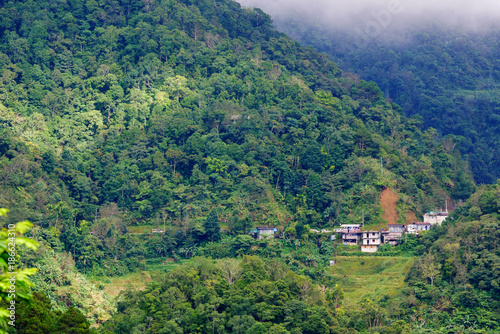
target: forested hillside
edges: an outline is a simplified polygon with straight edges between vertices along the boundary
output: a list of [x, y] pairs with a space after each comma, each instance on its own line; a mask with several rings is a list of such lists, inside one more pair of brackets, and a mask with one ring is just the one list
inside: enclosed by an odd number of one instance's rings
[[[426, 305], [427, 311], [422, 312], [424, 321], [432, 323], [451, 322], [445, 313], [455, 309], [455, 319], [462, 321], [461, 327], [473, 332], [481, 328], [490, 327], [499, 322], [500, 318], [498, 311], [500, 307], [500, 287], [499, 283], [500, 273], [500, 249], [498, 245], [500, 238], [500, 184], [481, 187], [466, 203], [455, 210], [450, 220], [440, 229], [431, 230], [429, 234], [425, 236], [423, 242], [430, 250], [417, 262], [409, 276], [409, 285], [413, 287], [415, 297]], [[433, 313], [433, 310], [446, 311]], [[425, 284], [431, 282], [430, 286]]]
[[[500, 320], [499, 307], [500, 247], [500, 185], [482, 186], [467, 202], [459, 207], [445, 223], [422, 234], [420, 240], [408, 235], [402, 246], [394, 247], [408, 256], [412, 253], [421, 255], [412, 265], [405, 284], [394, 289], [395, 293], [387, 290], [387, 286], [395, 283], [385, 269], [411, 258], [377, 257], [335, 257], [341, 262], [330, 268], [322, 266], [321, 255], [310, 255], [315, 242], [303, 242], [299, 253], [290, 252], [287, 256], [276, 254], [269, 259], [263, 259], [253, 256], [245, 256], [241, 259], [226, 259], [216, 260], [196, 258], [187, 265], [178, 268], [148, 287], [144, 292], [127, 292], [120, 301], [117, 314], [103, 326], [112, 332], [124, 332], [125, 328], [143, 329], [149, 316], [151, 320], [149, 324], [151, 332], [166, 333], [308, 333], [498, 333]], [[376, 273], [383, 273], [374, 287], [366, 280], [350, 283], [348, 276], [367, 271], [368, 267]], [[315, 269], [302, 270], [303, 275], [296, 275], [294, 263], [286, 263], [290, 256], [301, 262], [302, 266]], [[351, 299], [343, 289], [352, 290], [354, 285], [365, 297], [360, 300]], [[328, 255], [327, 243], [324, 239], [320, 253]], [[301, 260], [300, 253], [310, 254]], [[350, 270], [341, 271], [342, 267]]]
[[392, 186], [403, 195], [402, 209], [420, 214], [425, 210], [441, 206], [446, 198], [466, 199], [474, 188], [464, 164], [453, 146], [437, 144], [434, 132], [420, 133], [418, 119], [406, 119], [397, 106], [389, 103], [375, 84], [340, 76], [338, 68], [324, 56], [301, 46], [272, 28], [270, 18], [259, 10], [245, 9], [230, 1], [201, 1], [194, 4], [172, 1], [162, 3], [150, 2], [105, 3], [72, 1], [62, 3], [21, 1], [4, 3], [2, 10], [2, 84], [1, 88], [2, 152], [2, 205], [11, 208], [10, 219], [28, 218], [44, 227], [78, 227], [81, 220], [113, 222], [118, 231], [124, 231], [123, 222], [133, 223], [156, 219], [179, 223], [205, 216], [213, 208], [219, 208], [221, 217], [236, 226], [240, 220], [279, 225], [292, 218], [314, 225], [353, 220], [366, 205], [368, 223], [381, 218], [376, 209], [379, 193], [385, 186]]
[[[272, 333], [327, 333], [338, 329], [407, 326], [382, 319], [380, 313], [359, 315], [356, 308], [345, 319], [333, 317], [339, 305], [318, 282], [333, 289], [335, 281], [323, 274], [328, 257], [352, 250], [336, 250], [325, 235], [311, 236], [308, 229], [364, 221], [367, 226], [384, 226], [379, 194], [388, 187], [396, 192], [399, 222], [439, 207], [467, 199], [476, 187], [460, 152], [433, 130], [422, 132], [420, 118], [407, 118], [400, 107], [386, 98], [376, 84], [345, 74], [325, 55], [303, 46], [273, 28], [270, 17], [258, 9], [244, 9], [231, 0], [43, 1], [0, 1], [0, 207], [11, 208], [7, 222], [30, 219], [36, 226], [29, 235], [43, 244], [36, 255], [23, 257], [24, 264], [41, 269], [34, 279], [40, 318], [52, 319], [47, 333], [63, 323], [60, 312], [67, 312], [86, 328], [90, 327], [72, 307], [78, 308], [90, 323], [120, 333], [145, 331], [171, 333], [243, 332], [253, 326], [257, 334], [276, 326]], [[116, 307], [86, 279], [118, 276], [147, 269], [169, 259], [179, 266], [170, 276], [156, 280], [146, 291], [149, 301], [137, 306], [134, 298], [142, 298], [142, 292], [128, 292], [117, 300], [117, 315], [107, 322]], [[284, 233], [284, 241], [254, 241], [248, 234], [252, 226], [275, 226]], [[384, 250], [387, 256], [424, 253], [425, 247]], [[248, 295], [252, 288], [283, 297], [272, 301], [258, 294]], [[250, 268], [239, 284], [232, 275], [241, 267]], [[291, 323], [290, 313], [301, 321], [314, 315], [314, 324]], [[240, 303], [263, 303], [260, 310], [236, 306]], [[151, 227], [165, 228], [165, 233], [151, 235]], [[234, 262], [214, 263], [220, 258], [240, 258]], [[167, 299], [175, 295], [179, 298], [166, 309]], [[262, 258], [280, 258], [274, 266]], [[180, 265], [197, 255], [202, 258]], [[234, 295], [254, 298], [247, 302]], [[155, 297], [168, 298], [159, 303]]]
[[452, 28], [435, 24], [408, 29], [398, 33], [388, 32], [388, 37], [381, 33], [380, 39], [370, 40], [360, 46], [352, 42], [356, 38], [343, 31], [336, 31], [315, 23], [313, 19], [297, 16], [293, 18], [286, 16], [279, 17], [276, 21], [278, 27], [298, 41], [330, 55], [343, 70], [355, 73], [365, 80], [374, 80], [386, 96], [401, 106], [405, 114], [409, 116], [419, 115], [422, 119], [424, 128], [433, 128], [453, 146], [457, 147], [469, 162], [476, 181], [480, 183], [495, 183], [500, 177], [500, 102], [499, 97], [500, 65], [498, 58], [500, 47], [498, 42], [500, 34], [498, 28], [476, 31], [462, 30], [456, 27]]

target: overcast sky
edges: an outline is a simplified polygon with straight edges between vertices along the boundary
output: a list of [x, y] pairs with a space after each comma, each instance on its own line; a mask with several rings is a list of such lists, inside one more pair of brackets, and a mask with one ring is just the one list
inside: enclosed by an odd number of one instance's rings
[[[375, 33], [377, 29], [384, 31], [402, 27], [400, 25], [411, 26], [429, 20], [450, 25], [457, 25], [463, 28], [470, 29], [484, 28], [492, 24], [500, 23], [500, 0], [236, 0], [244, 6], [259, 7], [272, 16], [305, 15], [314, 17], [319, 23], [336, 28], [349, 30], [356, 29], [366, 30], [370, 33]], [[380, 25], [377, 28], [374, 22]]]

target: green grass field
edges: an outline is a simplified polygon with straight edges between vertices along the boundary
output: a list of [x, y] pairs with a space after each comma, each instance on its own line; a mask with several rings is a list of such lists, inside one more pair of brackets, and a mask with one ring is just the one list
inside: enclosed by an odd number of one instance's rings
[[[164, 228], [163, 224], [157, 225], [150, 224], [148, 225], [133, 225], [127, 226], [127, 229], [129, 233], [150, 233], [152, 229], [159, 229], [163, 230]], [[224, 223], [221, 222], [220, 225], [221, 229], [228, 229], [228, 225]], [[167, 229], [171, 228], [175, 231], [179, 228], [176, 226], [171, 226], [167, 225], [166, 227]]]
[[154, 259], [150, 259], [146, 260], [146, 264], [148, 272], [149, 271], [169, 271], [181, 264], [186, 262], [190, 260], [181, 260], [178, 262], [174, 262], [173, 259], [161, 258], [156, 258]]
[[[99, 280], [104, 287], [103, 291], [107, 294], [111, 296], [117, 296], [121, 291], [126, 290], [130, 285], [133, 289], [140, 290], [144, 290], [148, 282], [151, 281], [151, 277], [150, 273], [146, 271], [142, 271], [128, 274], [123, 276], [116, 276], [108, 278], [104, 278]], [[95, 280], [94, 283], [98, 283]]]
[[131, 226], [127, 226], [127, 229], [129, 233], [143, 233], [145, 232], [150, 233], [152, 229], [156, 229], [159, 228], [163, 230], [163, 224], [160, 225], [162, 226], [154, 225], [143, 225]]
[[183, 260], [179, 262], [168, 261], [166, 258], [157, 258], [155, 259], [150, 259], [146, 260], [146, 265], [147, 271], [136, 272], [121, 276], [116, 276], [108, 278], [103, 278], [92, 282], [95, 284], [99, 282], [104, 286], [104, 292], [109, 295], [116, 296], [123, 290], [126, 290], [130, 285], [133, 289], [144, 290], [147, 284], [151, 281], [153, 273], [159, 271], [169, 271], [179, 265], [190, 260]]
[[341, 286], [345, 293], [345, 298], [347, 303], [357, 303], [366, 296], [373, 300], [378, 300], [386, 295], [390, 297], [396, 296], [405, 285], [404, 281], [415, 259], [406, 257], [337, 257], [337, 263], [330, 267], [331, 273], [338, 279]]

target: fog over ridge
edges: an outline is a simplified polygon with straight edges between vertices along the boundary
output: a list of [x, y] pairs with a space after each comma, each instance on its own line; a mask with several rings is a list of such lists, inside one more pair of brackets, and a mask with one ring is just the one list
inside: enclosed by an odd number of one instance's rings
[[314, 19], [320, 24], [336, 29], [346, 30], [365, 29], [367, 24], [372, 21], [380, 23], [384, 31], [389, 32], [403, 28], [412, 28], [423, 23], [433, 23], [473, 30], [487, 29], [492, 25], [497, 25], [500, 20], [500, 0], [374, 0], [353, 0], [349, 1], [343, 0], [236, 0], [243, 6], [260, 8], [277, 20], [293, 16]]

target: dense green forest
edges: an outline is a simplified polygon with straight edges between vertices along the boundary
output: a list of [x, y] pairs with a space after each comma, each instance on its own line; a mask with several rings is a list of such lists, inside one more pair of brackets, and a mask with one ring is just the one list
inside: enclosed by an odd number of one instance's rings
[[[407, 283], [392, 296], [376, 294], [358, 301], [343, 297], [343, 285], [355, 285], [351, 279], [333, 274], [326, 264], [333, 257], [365, 256], [351, 248], [332, 242], [325, 233], [313, 234], [309, 229], [361, 222], [374, 227], [384, 226], [379, 194], [389, 187], [398, 195], [397, 208], [399, 223], [433, 209], [467, 200], [476, 189], [471, 173], [452, 137], [442, 141], [436, 129], [421, 130], [422, 118], [406, 116], [403, 109], [386, 97], [376, 84], [345, 74], [325, 55], [303, 46], [275, 29], [269, 16], [257, 9], [244, 9], [231, 0], [0, 1], [0, 206], [11, 209], [3, 224], [27, 219], [35, 223], [28, 235], [41, 244], [35, 252], [22, 252], [23, 266], [40, 270], [32, 277], [34, 298], [19, 309], [20, 317], [38, 319], [23, 323], [12, 333], [96, 333], [332, 333], [361, 332], [400, 333], [459, 328], [497, 330], [497, 298], [493, 290], [498, 274], [493, 272], [490, 279], [467, 276], [470, 290], [482, 297], [481, 304], [461, 305], [459, 301], [433, 312], [453, 292], [440, 293], [449, 280], [426, 279], [414, 257], [430, 258], [437, 268], [444, 260], [433, 255], [435, 243], [449, 228], [432, 231], [421, 240], [410, 237], [400, 246], [381, 248], [380, 257], [416, 261]], [[104, 291], [114, 278], [151, 271], [151, 281], [144, 291], [125, 289], [115, 299]], [[277, 226], [281, 239], [257, 241], [247, 234], [254, 226]], [[474, 306], [492, 317], [489, 324], [476, 317]], [[492, 214], [479, 204], [469, 210], [477, 215]], [[464, 312], [474, 317], [474, 325], [463, 324]], [[432, 327], [427, 318], [441, 316]], [[449, 257], [458, 264], [461, 252]], [[152, 228], [165, 229], [165, 233], [150, 233]]]
[[498, 59], [500, 30], [496, 27], [475, 31], [452, 28], [435, 23], [412, 28], [392, 29], [378, 38], [367, 41], [360, 46], [352, 42], [357, 39], [344, 31], [338, 31], [316, 22], [313, 18], [301, 17], [297, 14], [294, 18], [284, 15], [275, 20], [278, 27], [298, 41], [330, 55], [342, 69], [356, 74], [364, 80], [372, 80], [378, 84], [385, 96], [400, 105], [407, 116], [421, 116], [423, 128], [433, 128], [450, 141], [449, 145], [457, 146], [469, 163], [477, 183], [493, 184], [500, 176], [500, 101], [499, 97], [500, 63]]
[[[406, 256], [419, 255], [410, 270], [404, 286], [398, 289], [395, 297], [376, 292], [356, 302], [346, 298], [342, 287], [351, 287], [347, 278], [335, 274], [338, 269], [329, 270], [325, 263], [338, 249], [328, 249], [330, 243], [320, 237], [302, 238], [298, 251], [282, 240], [263, 242], [259, 246], [274, 250], [263, 256], [244, 255], [236, 260], [230, 252], [211, 258], [196, 258], [166, 275], [158, 277], [145, 291], [124, 293], [118, 304], [118, 313], [103, 325], [106, 330], [122, 333], [146, 330], [155, 333], [359, 333], [497, 333], [500, 327], [500, 287], [498, 283], [500, 263], [500, 185], [481, 187], [466, 203], [460, 206], [442, 226], [433, 228], [417, 241], [412, 235], [399, 246], [391, 247], [391, 251]], [[390, 261], [380, 263], [377, 269], [381, 273]], [[372, 258], [367, 255], [360, 265], [367, 265]], [[322, 241], [322, 247], [318, 250], [317, 241]], [[388, 260], [396, 254], [386, 254]]]
[[[406, 276], [405, 283], [390, 293], [379, 286], [361, 298], [355, 299], [347, 292], [360, 283], [349, 278], [353, 271], [342, 272], [339, 266], [355, 259], [349, 247], [333, 244], [324, 236], [305, 233], [293, 241], [289, 239], [255, 240], [247, 236], [225, 236], [221, 241], [208, 244], [199, 251], [199, 255], [211, 255], [195, 257], [165, 274], [158, 272], [144, 291], [130, 289], [121, 293], [112, 316], [98, 328], [103, 333], [374, 333], [496, 333], [500, 327], [498, 276], [500, 259], [498, 243], [500, 235], [500, 185], [481, 186], [469, 200], [459, 207], [443, 225], [432, 229], [419, 238], [408, 236], [400, 246], [381, 249], [380, 255], [364, 254], [356, 264], [362, 268], [377, 260], [374, 271], [388, 276], [386, 269], [399, 260], [417, 257]], [[64, 313], [53, 309], [44, 293], [36, 294], [32, 303], [22, 308], [22, 314], [29, 314], [41, 320], [25, 324], [25, 332], [52, 333], [46, 328], [80, 328], [82, 333], [88, 333], [89, 323], [76, 309], [69, 307]], [[331, 268], [326, 264], [332, 257], [340, 262]], [[370, 287], [364, 280], [360, 289]]]
[[9, 220], [29, 219], [62, 241], [61, 249], [71, 252], [80, 270], [106, 260], [123, 262], [128, 268], [137, 264], [128, 263], [127, 227], [136, 224], [167, 225], [174, 228], [177, 245], [192, 245], [209, 239], [202, 222], [213, 209], [231, 233], [246, 232], [255, 224], [282, 226], [294, 223], [322, 226], [359, 220], [364, 209], [366, 224], [381, 222], [379, 192], [389, 185], [401, 194], [398, 206], [403, 221], [406, 211], [418, 214], [443, 205], [445, 199], [466, 200], [475, 187], [457, 150], [438, 142], [435, 131], [419, 132], [420, 121], [404, 117], [397, 105], [389, 103], [375, 84], [341, 77], [338, 67], [324, 55], [303, 47], [272, 28], [270, 18], [259, 10], [245, 9], [230, 1], [203, 1], [192, 4], [174, 1], [106, 3], [72, 1], [61, 3], [20, 1], [4, 3], [2, 10], [1, 51], [3, 78], [1, 89], [2, 117], [1, 173], [3, 190], [0, 204], [11, 209]]

